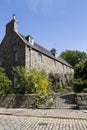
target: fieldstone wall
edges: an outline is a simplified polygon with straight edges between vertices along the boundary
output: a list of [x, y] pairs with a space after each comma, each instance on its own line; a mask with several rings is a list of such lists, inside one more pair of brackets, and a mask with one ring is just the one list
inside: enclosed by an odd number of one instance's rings
[[57, 93], [55, 94], [54, 95], [52, 100], [52, 98], [45, 103], [46, 104], [42, 104], [41, 103], [40, 108], [48, 108], [61, 109], [76, 109], [77, 107], [75, 100], [76, 96], [76, 94], [74, 93], [60, 94], [62, 93]]
[[[35, 101], [36, 95], [34, 94], [26, 94], [22, 95], [21, 93], [21, 95], [19, 94], [13, 95], [15, 94], [9, 94], [7, 95], [0, 95], [0, 107], [11, 108], [35, 108]], [[75, 103], [75, 99], [76, 95], [73, 93], [69, 93], [71, 94], [54, 94], [53, 98], [52, 98], [45, 103], [46, 104], [42, 104], [38, 107], [43, 109], [45, 108], [47, 108], [51, 109], [49, 108], [56, 109], [70, 109], [75, 108], [76, 104]]]
[[[5, 36], [2, 42], [1, 41], [0, 50], [0, 55], [2, 58], [2, 67], [5, 68], [6, 71], [8, 76], [11, 77], [10, 74], [11, 76], [11, 71], [13, 70], [11, 70], [13, 66], [20, 66], [20, 65], [24, 66], [25, 64], [25, 46], [23, 42], [16, 32], [12, 32], [12, 34], [9, 34], [5, 35]], [[17, 53], [17, 60], [15, 60], [15, 53]]]
[[[87, 109], [87, 92], [85, 95], [84, 93], [78, 94], [72, 93], [64, 94], [56, 93], [58, 94], [54, 94], [53, 98], [52, 98], [45, 103], [46, 104], [42, 104], [41, 103], [40, 108], [45, 108], [60, 109], [78, 109], [76, 108], [81, 109]], [[34, 94], [23, 94], [25, 95], [19, 94], [15, 94], [17, 95], [11, 94], [7, 94], [9, 95], [0, 95], [0, 107], [11, 108], [34, 108], [36, 95]]]
[[87, 109], [87, 93], [79, 93], [81, 94], [76, 94], [76, 100], [78, 108], [79, 109]]
[[29, 68], [31, 67], [32, 68], [37, 68], [39, 70], [44, 70], [47, 72], [45, 73], [50, 73], [50, 72], [62, 74], [63, 72], [63, 74], [66, 73], [73, 73], [73, 68], [71, 68], [53, 59], [48, 57], [49, 56], [47, 56], [43, 54], [42, 55], [42, 62], [40, 62], [42, 63], [38, 62], [38, 51], [37, 51], [33, 49], [31, 49], [27, 46], [26, 45], [25, 54], [26, 60], [25, 58], [25, 63], [28, 69]]
[[19, 94], [14, 95], [16, 94], [9, 94], [7, 95], [0, 95], [0, 107], [11, 108], [33, 108], [35, 101], [35, 99], [36, 95], [34, 94], [23, 94], [25, 95]]

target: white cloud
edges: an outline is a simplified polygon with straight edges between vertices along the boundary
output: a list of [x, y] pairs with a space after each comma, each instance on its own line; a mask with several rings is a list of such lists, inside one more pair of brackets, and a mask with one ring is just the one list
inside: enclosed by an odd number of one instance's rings
[[47, 12], [51, 9], [53, 4], [53, 0], [42, 0], [43, 2], [42, 3], [43, 7], [43, 11], [47, 11]]
[[40, 11], [44, 13], [46, 13], [51, 9], [53, 2], [53, 0], [26, 0], [28, 8], [34, 12], [34, 13], [38, 13], [36, 12]]
[[13, 0], [7, 0], [7, 2], [6, 0], [7, 4], [11, 5], [12, 1]]
[[37, 11], [39, 4], [39, 0], [27, 0], [27, 3], [29, 7], [29, 9], [35, 12], [37, 12]]

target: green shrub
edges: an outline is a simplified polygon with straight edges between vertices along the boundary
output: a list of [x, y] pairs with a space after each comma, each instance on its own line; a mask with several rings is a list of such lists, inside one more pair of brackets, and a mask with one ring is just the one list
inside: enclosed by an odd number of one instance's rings
[[80, 93], [84, 90], [82, 89], [85, 89], [87, 85], [87, 80], [84, 80], [80, 78], [76, 79], [74, 79], [73, 82], [73, 88], [74, 92]]
[[15, 93], [20, 93], [18, 94], [23, 93], [33, 93], [37, 95], [36, 102], [36, 107], [38, 107], [40, 103], [44, 102], [50, 97], [52, 93], [52, 89], [50, 88], [52, 88], [47, 76], [45, 72], [46, 71], [39, 71], [36, 69], [32, 69], [30, 70], [22, 66], [18, 66], [18, 67], [13, 68], [13, 74], [17, 74], [17, 78], [15, 79], [17, 86], [16, 90], [15, 88]]
[[12, 84], [11, 79], [10, 81], [8, 77], [7, 77], [4, 69], [0, 67], [0, 94], [5, 94], [12, 93]]
[[87, 93], [87, 87], [85, 88], [84, 88], [82, 92], [85, 93]]
[[51, 92], [53, 92], [51, 88], [51, 85], [45, 72], [46, 71], [39, 71], [35, 69], [32, 69], [30, 72], [29, 78], [28, 82], [29, 80], [29, 87], [27, 89], [28, 93], [31, 89], [31, 92], [36, 93], [37, 97], [36, 99], [35, 106], [36, 107], [38, 108], [40, 104], [45, 103], [43, 102], [47, 102], [45, 101], [50, 98], [53, 93]]
[[16, 88], [14, 89], [14, 93], [18, 94], [22, 94], [26, 93], [26, 88], [28, 85], [28, 81], [27, 83], [29, 72], [30, 71], [26, 70], [28, 69], [23, 66], [16, 66], [18, 67], [13, 67], [13, 71], [12, 72], [13, 76], [16, 75], [16, 77], [14, 79], [15, 85], [16, 83]]

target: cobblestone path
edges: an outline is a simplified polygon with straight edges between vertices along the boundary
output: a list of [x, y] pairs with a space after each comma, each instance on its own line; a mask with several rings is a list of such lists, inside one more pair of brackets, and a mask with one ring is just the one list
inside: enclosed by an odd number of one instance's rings
[[87, 130], [87, 120], [83, 119], [71, 119], [55, 118], [49, 118], [33, 117], [26, 117], [7, 115], [0, 115], [0, 130]]
[[11, 108], [9, 109], [4, 108], [0, 108], [0, 130], [87, 130], [87, 110], [81, 110], [61, 109], [15, 109]]

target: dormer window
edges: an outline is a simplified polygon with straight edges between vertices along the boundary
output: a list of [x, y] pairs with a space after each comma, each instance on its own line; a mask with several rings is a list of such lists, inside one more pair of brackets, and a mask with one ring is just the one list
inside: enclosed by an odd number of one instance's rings
[[2, 57], [0, 57], [0, 66], [2, 66]]
[[30, 35], [29, 37], [29, 43], [33, 45], [34, 44], [34, 40]]
[[30, 44], [34, 45], [34, 38], [29, 35], [27, 37], [26, 35], [26, 39]]
[[33, 38], [29, 37], [29, 43], [32, 43], [32, 39]]

